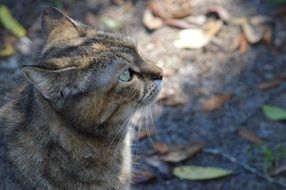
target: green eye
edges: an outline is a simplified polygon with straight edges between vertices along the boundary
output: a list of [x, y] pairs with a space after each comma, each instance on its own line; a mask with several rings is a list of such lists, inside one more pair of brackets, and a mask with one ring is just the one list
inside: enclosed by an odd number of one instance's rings
[[129, 69], [126, 70], [122, 73], [119, 75], [119, 80], [124, 81], [122, 82], [127, 82], [131, 80], [131, 75]]

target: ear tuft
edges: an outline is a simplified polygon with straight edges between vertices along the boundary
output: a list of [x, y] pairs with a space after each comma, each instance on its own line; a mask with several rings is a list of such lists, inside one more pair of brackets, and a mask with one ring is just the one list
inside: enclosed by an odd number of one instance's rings
[[47, 42], [51, 42], [59, 40], [65, 40], [75, 38], [79, 36], [79, 34], [77, 30], [77, 26], [76, 22], [60, 10], [54, 7], [47, 7], [47, 8], [43, 10], [42, 14], [41, 25], [43, 35]]

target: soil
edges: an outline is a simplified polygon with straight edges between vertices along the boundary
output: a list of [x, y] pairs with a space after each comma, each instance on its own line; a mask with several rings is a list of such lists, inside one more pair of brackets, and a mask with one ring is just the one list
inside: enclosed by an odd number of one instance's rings
[[[177, 49], [173, 46], [173, 42], [177, 37], [179, 30], [166, 25], [155, 31], [150, 31], [145, 28], [142, 22], [142, 16], [146, 5], [146, 1], [133, 1], [132, 7], [123, 7], [109, 1], [86, 0], [63, 4], [69, 15], [82, 21], [105, 29], [100, 20], [102, 15], [115, 17], [125, 24], [120, 31], [126, 33], [136, 39], [139, 51], [145, 59], [175, 73], [165, 78], [161, 96], [170, 96], [170, 93], [174, 93], [167, 103], [163, 101], [142, 110], [133, 118], [132, 123], [137, 128], [155, 127], [157, 134], [141, 140], [135, 140], [134, 147], [135, 169], [140, 170], [144, 169], [150, 171], [156, 175], [158, 179], [148, 182], [132, 185], [132, 189], [137, 190], [183, 190], [187, 189], [198, 190], [279, 190], [283, 188], [245, 170], [238, 165], [224, 158], [207, 153], [203, 151], [190, 159], [176, 164], [166, 164], [170, 171], [174, 166], [185, 165], [212, 166], [225, 168], [234, 171], [233, 175], [219, 179], [204, 181], [181, 180], [170, 174], [166, 175], [147, 164], [146, 158], [154, 155], [153, 143], [162, 142], [170, 146], [177, 145], [187, 145], [191, 142], [203, 142], [205, 149], [215, 149], [236, 158], [239, 162], [254, 167], [260, 174], [264, 174], [265, 160], [261, 147], [266, 146], [273, 150], [279, 147], [286, 147], [286, 127], [285, 122], [275, 122], [266, 118], [261, 109], [262, 105], [269, 104], [286, 108], [286, 82], [275, 88], [265, 91], [258, 88], [258, 84], [286, 75], [286, 50], [283, 45], [279, 49], [265, 43], [252, 44], [245, 54], [230, 49], [241, 29], [237, 26], [226, 24], [216, 37], [216, 43], [210, 43], [206, 47], [196, 50], [185, 50]], [[13, 1], [14, 3], [4, 0], [4, 4], [8, 5], [14, 16], [29, 29], [30, 52], [25, 55], [20, 52], [9, 58], [0, 60], [0, 107], [9, 100], [9, 94], [23, 79], [19, 68], [23, 65], [36, 63], [36, 53], [41, 43], [41, 39], [37, 24], [41, 8], [48, 4], [54, 5], [54, 1]], [[266, 0], [239, 1], [235, 0], [193, 0], [195, 7], [193, 15], [204, 14], [209, 6], [218, 5], [226, 8], [233, 17], [260, 15], [270, 15], [271, 11]], [[235, 96], [217, 110], [205, 112], [202, 108], [202, 104], [206, 99], [215, 95], [222, 95], [231, 93]], [[263, 145], [254, 145], [239, 136], [237, 131], [240, 127], [244, 127], [252, 131], [263, 139]], [[285, 176], [275, 176], [274, 179], [286, 184]], [[21, 10], [21, 6], [29, 5], [30, 9]], [[182, 105], [170, 106], [180, 100]], [[275, 16], [275, 22], [280, 22], [279, 18]]]

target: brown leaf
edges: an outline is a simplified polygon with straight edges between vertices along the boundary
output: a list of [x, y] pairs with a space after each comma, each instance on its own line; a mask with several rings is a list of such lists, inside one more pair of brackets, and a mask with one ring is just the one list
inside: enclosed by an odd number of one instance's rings
[[220, 19], [226, 23], [230, 20], [230, 15], [228, 11], [224, 8], [220, 6], [211, 6], [213, 7], [209, 7], [207, 11], [207, 14], [214, 14], [220, 18]]
[[154, 131], [150, 129], [144, 129], [146, 130], [139, 131], [137, 137], [140, 141], [141, 140], [145, 138], [150, 137], [154, 135]]
[[218, 96], [214, 96], [208, 99], [203, 102], [202, 107], [204, 111], [212, 111], [217, 109], [221, 107], [235, 95], [232, 93], [230, 94], [229, 94]]
[[157, 153], [162, 154], [167, 154], [165, 153], [169, 152], [169, 148], [167, 144], [159, 142], [155, 143], [154, 144], [154, 148]]
[[255, 133], [244, 127], [242, 127], [238, 129], [238, 132], [241, 137], [255, 144], [260, 144], [264, 141], [259, 137], [255, 134]]
[[244, 17], [240, 17], [233, 20], [233, 23], [241, 26], [244, 34], [245, 34], [246, 38], [250, 44], [254, 44], [260, 42], [263, 36], [263, 32], [260, 27], [251, 23], [248, 18]]
[[264, 31], [263, 37], [263, 41], [267, 44], [271, 44], [273, 40], [272, 37], [273, 39], [273, 32], [271, 28], [266, 28]]
[[135, 183], [144, 183], [152, 181], [156, 179], [157, 178], [154, 174], [149, 171], [135, 171], [134, 173], [133, 171], [132, 181]]
[[258, 88], [261, 90], [266, 90], [264, 91], [268, 90], [278, 87], [282, 82], [284, 80], [280, 79], [272, 79], [274, 80], [267, 81], [262, 83], [258, 85]]
[[156, 169], [159, 173], [165, 175], [169, 175], [171, 173], [171, 169], [168, 164], [162, 161], [156, 156], [154, 156], [146, 158], [146, 160], [147, 164], [151, 166]]
[[163, 19], [176, 18], [182, 18], [187, 16], [191, 14], [192, 12], [192, 4], [188, 1], [182, 0], [184, 1], [178, 1], [160, 0], [152, 0], [148, 5], [149, 9], [152, 11], [154, 15]]
[[165, 161], [168, 162], [180, 162], [185, 160], [195, 155], [199, 152], [200, 152], [203, 146], [203, 144], [202, 144], [196, 143], [198, 144], [192, 144], [187, 147], [186, 147], [171, 151], [165, 155], [161, 156], [160, 158]]
[[163, 19], [170, 18], [170, 16], [165, 10], [164, 6], [162, 6], [161, 2], [156, 0], [151, 1], [148, 5], [148, 8], [152, 11], [154, 15]]
[[196, 28], [196, 25], [193, 24], [189, 22], [183, 20], [177, 19], [167, 19], [163, 22], [166, 22], [164, 23], [170, 26], [182, 29]]
[[249, 47], [249, 44], [244, 34], [241, 34], [239, 44], [239, 51], [241, 55], [245, 54], [247, 51]]
[[163, 21], [159, 17], [155, 17], [149, 9], [146, 9], [144, 12], [143, 18], [143, 22], [146, 27], [150, 30], [154, 30], [159, 28], [163, 25]]
[[271, 175], [276, 176], [274, 175], [279, 175], [283, 174], [286, 175], [286, 165], [281, 165], [275, 168], [274, 169], [271, 173]]

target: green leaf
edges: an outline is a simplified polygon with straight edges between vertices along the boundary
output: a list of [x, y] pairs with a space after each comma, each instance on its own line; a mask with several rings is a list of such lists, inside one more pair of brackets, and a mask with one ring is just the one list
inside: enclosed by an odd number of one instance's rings
[[9, 31], [16, 36], [20, 38], [26, 36], [26, 32], [27, 33], [24, 27], [14, 18], [9, 10], [6, 6], [2, 5], [0, 5], [0, 23]]
[[262, 109], [266, 117], [274, 121], [277, 121], [286, 120], [286, 110], [283, 109], [275, 106], [269, 105], [264, 105], [263, 104]]
[[173, 171], [173, 174], [178, 177], [182, 179], [195, 180], [206, 180], [218, 178], [227, 176], [232, 174], [233, 173], [232, 171], [220, 168], [212, 167], [206, 167], [194, 166], [188, 165], [190, 166], [183, 166], [175, 167]]
[[2, 49], [0, 49], [0, 57], [8, 57], [14, 54], [15, 52], [15, 50], [12, 44], [8, 43], [6, 45], [5, 43]]

